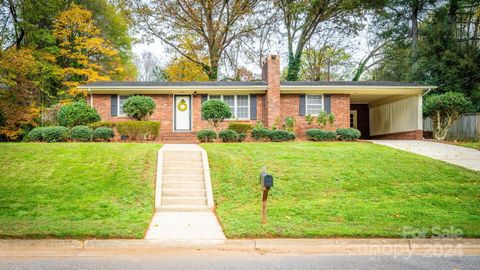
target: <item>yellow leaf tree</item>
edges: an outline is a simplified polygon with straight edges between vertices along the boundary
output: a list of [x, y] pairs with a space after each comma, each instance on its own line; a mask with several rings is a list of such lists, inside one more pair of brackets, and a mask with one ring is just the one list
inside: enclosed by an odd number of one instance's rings
[[[208, 75], [205, 71], [204, 67], [198, 63], [207, 63], [208, 58], [206, 56], [199, 41], [191, 35], [184, 35], [181, 39], [179, 47], [184, 51], [187, 56], [182, 55], [171, 60], [169, 64], [164, 69], [165, 74], [168, 81], [208, 81], [209, 79]], [[190, 60], [194, 59], [195, 61]]]
[[0, 84], [3, 86], [0, 90], [0, 115], [2, 119], [0, 126], [0, 134], [5, 136], [8, 140], [16, 140], [20, 138], [25, 130], [36, 125], [35, 119], [39, 116], [40, 111], [36, 106], [36, 102], [38, 91], [38, 83], [35, 79], [40, 76], [40, 69], [37, 61], [33, 55], [32, 51], [28, 49], [10, 49], [5, 51], [0, 51]]
[[82, 84], [98, 81], [109, 81], [113, 76], [120, 77], [126, 72], [124, 67], [122, 67], [118, 53], [109, 41], [103, 38], [100, 29], [96, 26], [90, 11], [72, 3], [72, 6], [58, 15], [54, 24], [53, 33], [58, 43], [59, 52], [57, 61], [61, 68], [59, 72], [65, 86], [69, 95], [75, 98], [86, 96], [87, 93], [76, 88]]

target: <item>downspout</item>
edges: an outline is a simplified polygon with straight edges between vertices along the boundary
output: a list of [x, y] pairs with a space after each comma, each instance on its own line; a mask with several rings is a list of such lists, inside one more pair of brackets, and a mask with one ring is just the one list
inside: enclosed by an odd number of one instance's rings
[[90, 93], [90, 106], [93, 107], [93, 95], [90, 88], [88, 88], [88, 92]]
[[428, 94], [432, 89], [431, 88], [427, 88], [429, 89], [421, 96], [424, 96]]

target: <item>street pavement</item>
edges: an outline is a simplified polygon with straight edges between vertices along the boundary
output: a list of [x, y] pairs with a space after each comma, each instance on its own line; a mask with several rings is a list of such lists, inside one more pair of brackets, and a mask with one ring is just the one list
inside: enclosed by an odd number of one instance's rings
[[80, 269], [134, 269], [138, 270], [147, 269], [166, 269], [171, 270], [190, 269], [203, 270], [232, 269], [244, 270], [251, 269], [300, 269], [304, 270], [313, 269], [387, 269], [391, 270], [400, 269], [480, 269], [480, 256], [458, 256], [446, 257], [424, 256], [417, 255], [413, 256], [370, 256], [348, 255], [310, 255], [288, 254], [248, 252], [202, 251], [176, 252], [166, 251], [159, 253], [132, 253], [101, 255], [97, 254], [70, 255], [50, 257], [46, 256], [33, 257], [26, 255], [6, 256], [0, 257], [0, 270], [6, 270], [27, 269], [31, 270]]

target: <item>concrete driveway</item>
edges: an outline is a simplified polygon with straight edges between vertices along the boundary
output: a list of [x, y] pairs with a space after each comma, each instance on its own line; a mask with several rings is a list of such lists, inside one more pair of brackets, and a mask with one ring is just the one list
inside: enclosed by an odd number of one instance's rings
[[474, 149], [458, 146], [430, 141], [412, 140], [371, 140], [371, 142], [414, 153], [432, 158], [474, 170], [480, 171], [480, 151]]

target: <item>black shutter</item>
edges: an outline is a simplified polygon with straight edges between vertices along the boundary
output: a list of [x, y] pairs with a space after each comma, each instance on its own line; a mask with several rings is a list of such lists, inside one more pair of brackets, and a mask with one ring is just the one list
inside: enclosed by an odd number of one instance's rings
[[118, 96], [116, 95], [111, 95], [111, 116], [113, 117], [118, 115], [118, 101], [117, 103]]
[[257, 96], [255, 95], [250, 95], [250, 120], [257, 120]]
[[306, 101], [305, 97], [307, 96], [303, 95], [300, 95], [299, 100], [299, 114], [300, 116], [304, 116], [306, 113]]
[[329, 95], [324, 95], [324, 109], [327, 114], [331, 113], [331, 96]]
[[[202, 104], [208, 100], [208, 95], [201, 95], [201, 104]], [[206, 120], [206, 119], [202, 114], [201, 118], [202, 120]]]

